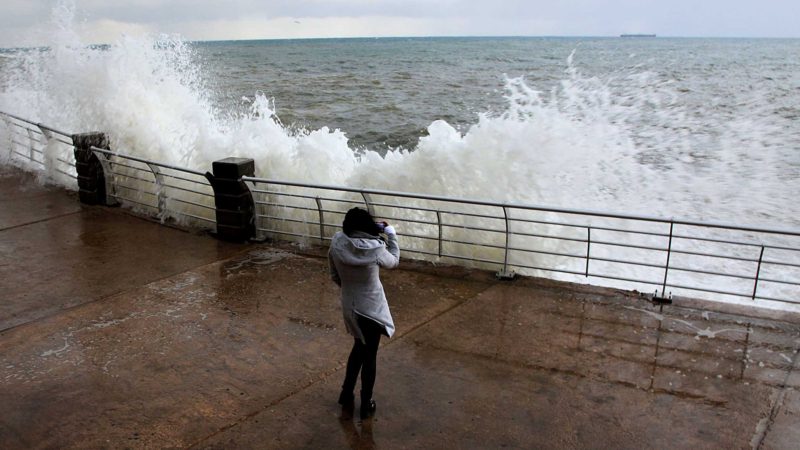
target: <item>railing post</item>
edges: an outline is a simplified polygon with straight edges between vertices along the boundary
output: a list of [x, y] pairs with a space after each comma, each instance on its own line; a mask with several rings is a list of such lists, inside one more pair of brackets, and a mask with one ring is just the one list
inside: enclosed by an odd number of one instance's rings
[[28, 151], [29, 155], [28, 156], [31, 161], [35, 161], [34, 157], [35, 153], [34, 146], [34, 139], [33, 130], [30, 128], [26, 127], [26, 131], [28, 136]]
[[366, 208], [369, 213], [374, 216], [374, 211], [371, 202], [371, 198], [369, 194], [364, 192], [360, 192], [364, 200]]
[[214, 191], [217, 227], [217, 236], [222, 239], [233, 241], [245, 241], [255, 236], [255, 210], [253, 196], [246, 184], [241, 178], [245, 176], [253, 177], [255, 173], [253, 159], [231, 157], [212, 162], [213, 173], [208, 172], [204, 175], [209, 181]]
[[8, 153], [7, 158], [9, 159], [12, 157], [14, 149], [14, 143], [12, 133], [12, 127], [10, 119], [9, 120], [4, 114], [1, 118], [3, 123], [5, 127], [8, 140]]
[[79, 191], [79, 198], [82, 203], [92, 204], [110, 205], [114, 202], [108, 202], [106, 180], [103, 164], [99, 158], [107, 159], [106, 155], [99, 156], [92, 151], [92, 147], [104, 149], [109, 149], [107, 136], [99, 131], [72, 135]]
[[671, 255], [671, 247], [673, 236], [674, 221], [670, 220], [670, 229], [668, 246], [667, 253], [667, 258], [665, 268], [664, 280], [663, 280], [661, 297], [665, 298], [666, 294], [666, 287], [668, 274]]
[[585, 276], [588, 277], [589, 275], [590, 253], [591, 237], [591, 227], [587, 227], [587, 242], [586, 259]]
[[156, 191], [158, 206], [158, 216], [163, 223], [166, 213], [166, 194], [163, 192], [164, 184], [163, 176], [161, 172], [159, 167], [153, 164], [146, 163], [153, 174], [156, 186]]
[[322, 203], [320, 198], [318, 195], [315, 199], [318, 209], [319, 214], [320, 242], [321, 245], [324, 245], [324, 215], [322, 207]]
[[438, 256], [441, 257], [443, 252], [443, 227], [442, 222], [441, 213], [438, 209], [436, 212], [437, 216], [438, 228]]
[[43, 139], [41, 143], [43, 147], [42, 151], [43, 153], [43, 157], [46, 170], [52, 175], [52, 171], [55, 169], [56, 161], [57, 156], [49, 149], [49, 144], [52, 137], [52, 132], [44, 128], [43, 128], [41, 124], [36, 125], [40, 132]]
[[762, 263], [765, 248], [762, 244], [761, 248], [757, 268], [757, 270], [754, 282], [754, 287], [752, 296], [752, 300], [755, 300], [760, 274], [760, 270]]
[[508, 271], [508, 265], [509, 249], [510, 237], [509, 216], [508, 211], [506, 206], [503, 206], [504, 219], [505, 223], [505, 247], [503, 269], [496, 274], [497, 278], [506, 280], [513, 279], [516, 274], [512, 271]]

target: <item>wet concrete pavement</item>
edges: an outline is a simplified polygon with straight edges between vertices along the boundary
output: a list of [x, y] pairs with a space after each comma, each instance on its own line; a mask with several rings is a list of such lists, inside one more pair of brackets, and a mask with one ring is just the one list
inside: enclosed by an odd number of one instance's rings
[[27, 177], [6, 169], [0, 181], [0, 448], [192, 447], [197, 448], [768, 448], [800, 448], [800, 321], [796, 316], [760, 317], [752, 311], [712, 312], [693, 302], [660, 307], [626, 292], [524, 278], [511, 282], [496, 281], [489, 272], [403, 261], [400, 270], [382, 272], [398, 331], [393, 339], [383, 341], [379, 351], [376, 418], [364, 422], [342, 413], [336, 401], [351, 340], [343, 329], [336, 287], [328, 278], [324, 249], [283, 244], [237, 245], [159, 225], [113, 209], [79, 206], [73, 194], [38, 187]]

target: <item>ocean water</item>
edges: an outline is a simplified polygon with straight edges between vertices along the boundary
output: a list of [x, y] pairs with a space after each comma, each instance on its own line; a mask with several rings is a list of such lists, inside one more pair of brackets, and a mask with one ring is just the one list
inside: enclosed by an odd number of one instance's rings
[[123, 38], [109, 46], [88, 46], [71, 31], [69, 18], [58, 18], [49, 49], [3, 50], [0, 60], [0, 109], [70, 131], [105, 130], [118, 150], [206, 170], [213, 159], [232, 155], [254, 157], [260, 175], [276, 178], [568, 207], [794, 228], [800, 227], [800, 148], [800, 40], [748, 39], [502, 38], [408, 38], [203, 42], [186, 42], [175, 37]]

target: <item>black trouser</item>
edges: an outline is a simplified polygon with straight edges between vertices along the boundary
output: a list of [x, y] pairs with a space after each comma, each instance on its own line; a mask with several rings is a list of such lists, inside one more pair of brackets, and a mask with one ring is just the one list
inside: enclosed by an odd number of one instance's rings
[[353, 347], [348, 359], [346, 374], [342, 390], [346, 393], [351, 393], [354, 391], [359, 372], [361, 372], [361, 401], [366, 402], [372, 399], [373, 388], [376, 376], [376, 359], [381, 335], [384, 331], [383, 326], [375, 321], [357, 315], [357, 321], [360, 329], [365, 339], [366, 344], [362, 343], [360, 339], [355, 338]]

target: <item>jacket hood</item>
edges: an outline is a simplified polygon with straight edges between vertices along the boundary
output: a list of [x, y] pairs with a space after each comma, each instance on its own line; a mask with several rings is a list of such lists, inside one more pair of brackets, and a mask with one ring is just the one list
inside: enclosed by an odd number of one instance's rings
[[384, 247], [384, 243], [377, 236], [373, 236], [366, 233], [356, 232], [352, 238], [341, 232], [337, 232], [332, 239], [331, 252], [335, 253], [338, 258], [347, 265], [358, 266], [368, 265], [376, 263], [379, 253]]

